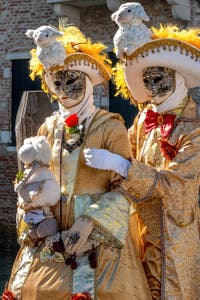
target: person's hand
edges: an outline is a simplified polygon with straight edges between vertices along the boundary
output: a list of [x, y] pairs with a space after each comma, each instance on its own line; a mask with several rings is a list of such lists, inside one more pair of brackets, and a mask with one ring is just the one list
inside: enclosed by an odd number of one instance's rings
[[97, 245], [98, 247], [100, 243], [94, 240], [90, 239], [88, 239], [83, 245], [80, 250], [77, 254], [78, 255], [80, 255], [93, 249], [97, 247]]
[[94, 241], [88, 240], [88, 238], [92, 231], [94, 227], [94, 225], [91, 220], [85, 217], [83, 219], [82, 217], [76, 221], [69, 230], [68, 230], [62, 234], [62, 238], [64, 243], [65, 249], [68, 254], [72, 254], [76, 253], [76, 255], [80, 255], [80, 254], [89, 250], [92, 249], [92, 245], [97, 246], [97, 243]]
[[120, 174], [122, 177], [127, 178], [129, 169], [131, 164], [130, 161], [117, 154], [116, 154], [104, 149], [98, 149], [93, 148], [89, 149], [85, 149], [84, 152], [85, 163], [87, 166], [99, 169], [116, 171], [115, 172]]

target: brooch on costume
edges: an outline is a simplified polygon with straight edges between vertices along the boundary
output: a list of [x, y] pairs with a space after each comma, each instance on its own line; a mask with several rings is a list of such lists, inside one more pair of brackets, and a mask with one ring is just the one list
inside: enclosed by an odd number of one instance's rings
[[84, 127], [82, 124], [78, 125], [78, 121], [79, 121], [77, 114], [75, 113], [65, 119], [64, 124], [65, 122], [64, 131], [65, 129], [64, 136], [63, 147], [69, 151], [70, 153], [76, 148], [82, 144], [84, 135]]

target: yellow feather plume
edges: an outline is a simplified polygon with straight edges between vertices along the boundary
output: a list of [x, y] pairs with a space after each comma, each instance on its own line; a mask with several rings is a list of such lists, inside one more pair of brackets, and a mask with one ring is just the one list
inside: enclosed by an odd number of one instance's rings
[[62, 35], [58, 40], [62, 41], [62, 42], [64, 45], [65, 46], [69, 44], [70, 43], [84, 43], [86, 42], [86, 38], [83, 34], [76, 26], [70, 25], [66, 26], [65, 24], [59, 24], [59, 31], [63, 33], [63, 37]]
[[161, 24], [159, 29], [152, 27], [151, 29], [153, 33], [153, 39], [168, 38], [173, 38], [190, 44], [200, 49], [200, 28], [181, 29], [176, 25], [167, 24], [169, 25], [163, 25]]
[[114, 68], [112, 70], [112, 79], [114, 83], [116, 86], [116, 91], [115, 96], [121, 95], [125, 100], [130, 99], [132, 98], [129, 90], [126, 84], [124, 76], [124, 71], [123, 66], [119, 61]]
[[80, 30], [75, 26], [69, 26], [67, 27], [59, 27], [59, 31], [63, 32], [63, 35], [59, 40], [65, 47], [68, 54], [72, 54], [78, 52], [79, 52], [90, 55], [104, 65], [107, 69], [110, 74], [111, 71], [111, 60], [107, 58], [107, 54], [102, 52], [107, 48], [104, 44], [100, 43], [92, 43], [92, 41], [91, 40], [86, 38]]

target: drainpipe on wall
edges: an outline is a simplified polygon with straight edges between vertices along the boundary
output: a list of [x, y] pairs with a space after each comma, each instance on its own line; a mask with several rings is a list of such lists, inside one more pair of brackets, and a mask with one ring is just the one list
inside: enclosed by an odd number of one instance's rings
[[172, 7], [172, 13], [175, 20], [178, 19], [176, 20], [190, 21], [191, 19], [191, 5], [190, 0], [167, 0], [168, 4], [170, 4]]

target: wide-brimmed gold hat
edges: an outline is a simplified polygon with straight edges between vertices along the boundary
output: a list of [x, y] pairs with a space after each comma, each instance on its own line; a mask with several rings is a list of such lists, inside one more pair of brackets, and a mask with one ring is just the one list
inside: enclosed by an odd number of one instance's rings
[[133, 102], [142, 103], [147, 102], [149, 97], [143, 81], [143, 71], [148, 67], [152, 67], [157, 66], [170, 68], [176, 71], [184, 77], [187, 87], [190, 88], [200, 86], [200, 29], [181, 30], [176, 26], [169, 25], [167, 26], [162, 26], [158, 29], [152, 28], [153, 35], [151, 41], [139, 47], [129, 56], [127, 56], [124, 62], [118, 64], [115, 70], [115, 79], [118, 90], [120, 92], [127, 98], [132, 98]]
[[31, 69], [30, 77], [34, 80], [36, 76], [40, 77], [42, 82], [42, 89], [47, 93], [51, 92], [50, 91], [47, 84], [45, 80], [46, 74], [50, 75], [58, 71], [63, 70], [71, 70], [83, 72], [85, 74], [89, 77], [94, 87], [95, 86], [109, 80], [111, 76], [111, 62], [104, 51], [106, 46], [101, 43], [92, 43], [91, 40], [86, 38], [76, 26], [60, 27], [59, 29], [62, 34], [62, 36], [55, 39], [66, 49], [66, 57], [63, 61], [63, 64], [56, 65], [52, 65], [47, 69], [41, 62], [38, 57], [37, 47], [31, 50], [30, 71]]

